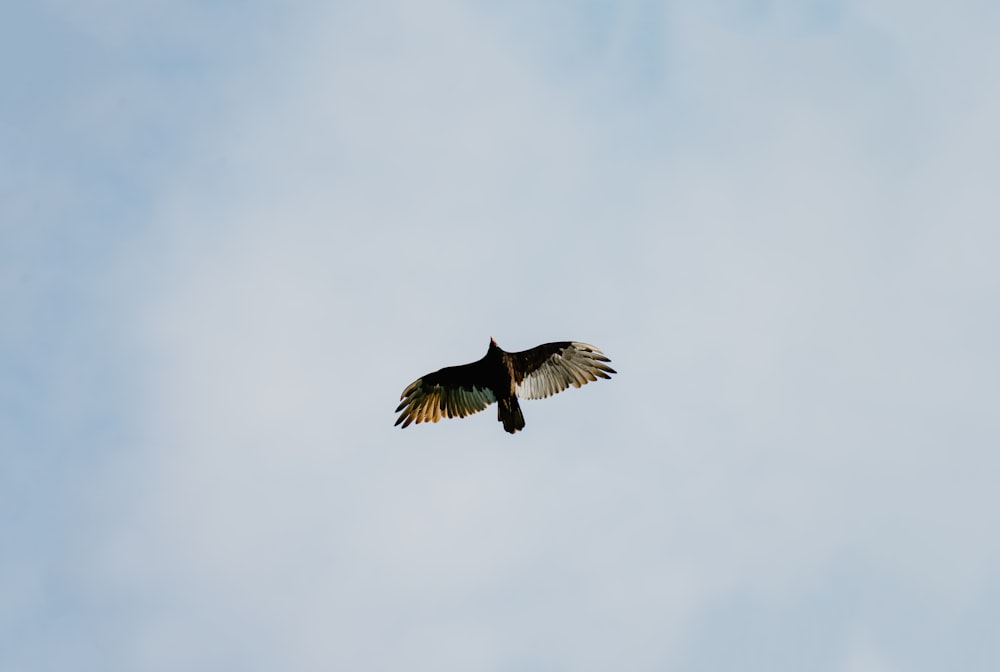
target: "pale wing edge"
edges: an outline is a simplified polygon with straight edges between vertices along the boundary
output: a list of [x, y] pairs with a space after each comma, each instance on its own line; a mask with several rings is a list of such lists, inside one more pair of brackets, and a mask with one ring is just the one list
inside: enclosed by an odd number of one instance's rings
[[610, 361], [601, 350], [592, 345], [580, 342], [570, 342], [567, 346], [551, 354], [519, 383], [514, 387], [518, 397], [526, 399], [541, 399], [558, 393], [571, 386], [578, 387], [601, 378], [607, 379], [617, 372], [606, 364]]
[[443, 418], [464, 417], [483, 410], [496, 401], [493, 391], [487, 387], [477, 386], [462, 386], [426, 385], [422, 377], [410, 384], [401, 395], [401, 402], [395, 411], [401, 413], [394, 424], [405, 428], [412, 423], [437, 422]]

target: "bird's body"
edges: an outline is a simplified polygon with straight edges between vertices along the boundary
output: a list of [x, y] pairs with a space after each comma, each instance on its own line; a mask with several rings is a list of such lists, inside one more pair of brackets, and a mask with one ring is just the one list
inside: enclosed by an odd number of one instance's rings
[[616, 372], [605, 364], [609, 360], [597, 347], [577, 342], [561, 342], [549, 343], [521, 352], [508, 353], [501, 349], [492, 338], [489, 349], [482, 359], [469, 364], [444, 368], [417, 379], [404, 390], [397, 411], [401, 413], [395, 424], [405, 427], [414, 422], [436, 422], [443, 417], [462, 417], [483, 410], [494, 402], [498, 402], [498, 418], [506, 431], [513, 434], [526, 426], [517, 398], [538, 399], [563, 391], [570, 385], [577, 387], [599, 378], [608, 378]]

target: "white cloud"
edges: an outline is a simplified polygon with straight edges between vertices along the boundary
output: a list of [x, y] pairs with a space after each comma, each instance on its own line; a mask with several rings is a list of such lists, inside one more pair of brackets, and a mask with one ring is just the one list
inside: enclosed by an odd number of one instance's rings
[[[995, 100], [936, 71], [915, 80], [926, 44], [893, 26], [899, 10], [843, 7], [825, 31], [799, 31], [788, 7], [739, 23], [684, 5], [665, 10], [654, 49], [628, 48], [638, 24], [623, 11], [594, 57], [548, 17], [443, 2], [420, 10], [398, 2], [318, 10], [286, 22], [269, 48], [274, 60], [228, 77], [215, 124], [182, 152], [188, 164], [160, 185], [148, 234], [114, 272], [135, 319], [129, 334], [142, 394], [121, 401], [139, 428], [135, 449], [92, 494], [93, 546], [84, 543], [80, 571], [115, 608], [102, 631], [122, 669], [517, 669], [539, 667], [659, 669], [721, 660], [731, 668], [742, 651], [775, 669], [919, 669], [939, 622], [986, 610], [982, 596], [997, 585], [996, 503], [991, 482], [996, 321], [982, 315], [999, 277], [987, 261], [998, 240], [983, 226], [997, 210], [986, 187], [998, 171], [988, 151]], [[565, 337], [591, 341], [608, 351], [621, 375], [524, 408], [528, 428], [514, 439], [502, 432], [491, 410], [461, 422], [393, 429], [395, 394], [424, 371], [481, 357], [490, 334], [511, 350]], [[577, 63], [546, 57], [545, 29], [563, 54], [589, 53]], [[933, 92], [944, 89], [973, 106], [936, 104]], [[769, 650], [747, 642], [744, 617], [759, 640], [779, 642]], [[884, 624], [894, 619], [913, 636], [904, 642]], [[946, 649], [959, 652], [963, 634], [951, 634]]]

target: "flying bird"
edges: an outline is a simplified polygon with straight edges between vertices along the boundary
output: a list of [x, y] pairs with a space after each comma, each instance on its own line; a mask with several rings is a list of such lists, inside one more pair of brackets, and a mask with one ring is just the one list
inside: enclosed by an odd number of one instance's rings
[[579, 387], [598, 378], [609, 379], [616, 371], [605, 364], [611, 361], [595, 346], [578, 342], [557, 342], [544, 344], [524, 351], [510, 353], [501, 349], [492, 337], [486, 355], [478, 361], [460, 366], [446, 367], [417, 379], [403, 390], [396, 412], [400, 414], [394, 425], [405, 428], [414, 422], [436, 422], [442, 418], [463, 417], [484, 410], [493, 402], [498, 402], [498, 418], [506, 431], [512, 434], [524, 428], [525, 423], [518, 399], [541, 399], [565, 390], [569, 386]]

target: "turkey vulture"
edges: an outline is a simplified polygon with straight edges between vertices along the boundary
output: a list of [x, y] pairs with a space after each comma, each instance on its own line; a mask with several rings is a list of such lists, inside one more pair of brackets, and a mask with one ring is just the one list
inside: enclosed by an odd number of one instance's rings
[[483, 410], [494, 402], [498, 402], [498, 418], [506, 431], [512, 434], [524, 428], [525, 422], [517, 398], [536, 399], [544, 398], [564, 390], [570, 385], [577, 387], [600, 378], [608, 379], [615, 371], [604, 363], [610, 361], [597, 347], [579, 342], [557, 342], [544, 344], [525, 351], [509, 353], [501, 349], [492, 337], [486, 356], [479, 361], [459, 366], [447, 367], [421, 377], [405, 388], [396, 411], [401, 413], [395, 423], [405, 428], [414, 422], [436, 422], [443, 417], [464, 417]]

